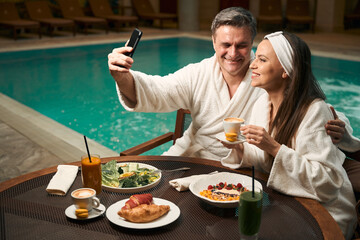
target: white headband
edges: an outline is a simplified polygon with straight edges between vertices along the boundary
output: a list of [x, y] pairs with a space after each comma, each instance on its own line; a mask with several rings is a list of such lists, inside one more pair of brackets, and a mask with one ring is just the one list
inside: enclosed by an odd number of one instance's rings
[[293, 51], [290, 44], [286, 38], [284, 36], [282, 31], [278, 31], [267, 35], [263, 39], [268, 39], [272, 45], [275, 52], [277, 56], [279, 61], [287, 74], [288, 74], [290, 78], [292, 73], [293, 67], [292, 68], [293, 59]]

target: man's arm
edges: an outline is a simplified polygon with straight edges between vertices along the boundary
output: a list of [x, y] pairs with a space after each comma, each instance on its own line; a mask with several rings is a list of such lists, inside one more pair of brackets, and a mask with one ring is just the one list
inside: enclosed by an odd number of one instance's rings
[[343, 113], [339, 112], [336, 113], [333, 107], [331, 105], [330, 108], [332, 111], [334, 116], [334, 120], [329, 120], [328, 122], [325, 126], [327, 133], [331, 136], [333, 143], [337, 145], [341, 150], [349, 152], [355, 152], [360, 150], [360, 139], [352, 135], [353, 131], [350, 125], [349, 121]]
[[336, 112], [333, 107], [334, 106], [330, 106], [330, 108], [333, 114], [334, 118], [334, 120], [329, 120], [325, 126], [327, 133], [331, 138], [333, 143], [336, 144], [338, 144], [342, 139], [344, 135], [345, 131], [345, 122], [344, 122], [341, 120], [339, 118]]
[[136, 97], [134, 78], [133, 77], [129, 70], [132, 66], [133, 62], [133, 58], [124, 55], [124, 53], [132, 51], [132, 47], [123, 47], [121, 48], [115, 48], [108, 56], [108, 65], [110, 73], [114, 79], [119, 89], [124, 96], [128, 99], [132, 106], [135, 106], [137, 102]]

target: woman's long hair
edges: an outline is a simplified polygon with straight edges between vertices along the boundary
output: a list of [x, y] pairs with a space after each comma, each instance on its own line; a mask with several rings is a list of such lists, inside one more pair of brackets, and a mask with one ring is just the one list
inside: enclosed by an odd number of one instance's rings
[[269, 129], [270, 135], [274, 130], [274, 137], [276, 141], [289, 147], [293, 147], [291, 143], [305, 115], [310, 104], [316, 99], [326, 100], [326, 96], [322, 90], [312, 72], [311, 63], [311, 53], [309, 48], [305, 42], [294, 34], [284, 32], [284, 35], [289, 42], [293, 50], [293, 70], [289, 85], [284, 94], [284, 98], [272, 123]]

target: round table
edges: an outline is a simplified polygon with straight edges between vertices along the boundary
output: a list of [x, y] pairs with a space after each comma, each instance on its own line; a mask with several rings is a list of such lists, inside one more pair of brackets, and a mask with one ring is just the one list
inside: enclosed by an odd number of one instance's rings
[[[142, 162], [156, 167], [160, 169], [173, 169], [181, 167], [191, 167], [188, 171], [164, 173], [160, 183], [155, 187], [143, 193], [150, 193], [155, 197], [165, 199], [177, 205], [181, 212], [180, 217], [173, 223], [153, 229], [132, 229], [121, 227], [112, 223], [104, 216], [83, 221], [71, 219], [65, 216], [65, 209], [72, 204], [69, 192], [77, 188], [82, 187], [80, 170], [66, 196], [57, 196], [48, 194], [45, 189], [50, 180], [56, 171], [57, 166], [31, 173], [0, 183], [0, 226], [1, 239], [20, 239], [24, 237], [34, 239], [75, 239], [79, 238], [86, 239], [178, 239], [239, 239], [236, 209], [219, 208], [209, 205], [195, 196], [189, 191], [179, 192], [169, 185], [169, 180], [199, 174], [205, 174], [215, 171], [236, 173], [250, 175], [252, 170], [247, 169], [235, 170], [224, 167], [219, 162], [197, 158], [162, 156], [125, 156], [119, 157], [102, 158], [102, 163], [114, 160], [121, 162]], [[259, 233], [259, 239], [344, 239], [340, 229], [338, 225], [324, 207], [314, 200], [284, 195], [266, 187], [267, 175], [257, 172], [255, 178], [260, 181], [267, 196], [267, 203], [263, 206], [262, 221]], [[130, 197], [131, 193], [116, 193], [103, 190], [99, 197], [101, 202], [106, 208], [119, 201]], [[72, 163], [72, 165], [80, 166], [80, 162]]]

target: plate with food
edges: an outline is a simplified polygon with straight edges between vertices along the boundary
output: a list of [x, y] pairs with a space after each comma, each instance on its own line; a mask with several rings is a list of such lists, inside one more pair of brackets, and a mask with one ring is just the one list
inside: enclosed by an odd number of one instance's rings
[[143, 163], [131, 162], [117, 163], [115, 159], [107, 163], [102, 165], [102, 189], [114, 192], [127, 193], [134, 193], [144, 191], [154, 187], [160, 183], [161, 178], [162, 174], [156, 167]]
[[167, 200], [159, 198], [153, 198], [151, 194], [139, 194], [133, 195], [130, 198], [119, 201], [113, 204], [108, 208], [106, 212], [106, 217], [114, 224], [123, 227], [135, 229], [148, 229], [160, 227], [167, 225], [175, 221], [180, 215], [180, 209], [173, 203]]
[[[222, 173], [213, 174], [206, 177], [198, 180], [190, 184], [189, 188], [192, 193], [199, 198], [208, 203], [214, 206], [224, 208], [234, 208], [238, 206], [240, 192], [243, 188], [243, 186], [252, 186], [252, 178], [248, 176], [240, 174], [225, 172], [220, 172]], [[262, 185], [259, 181], [255, 180], [255, 185], [262, 189]]]
[[218, 134], [217, 133], [216, 138], [219, 140], [224, 142], [228, 144], [239, 144], [245, 142], [246, 142], [246, 137], [243, 135], [236, 136], [235, 134], [235, 136], [231, 136], [231, 135], [227, 137], [224, 132], [222, 132]]

